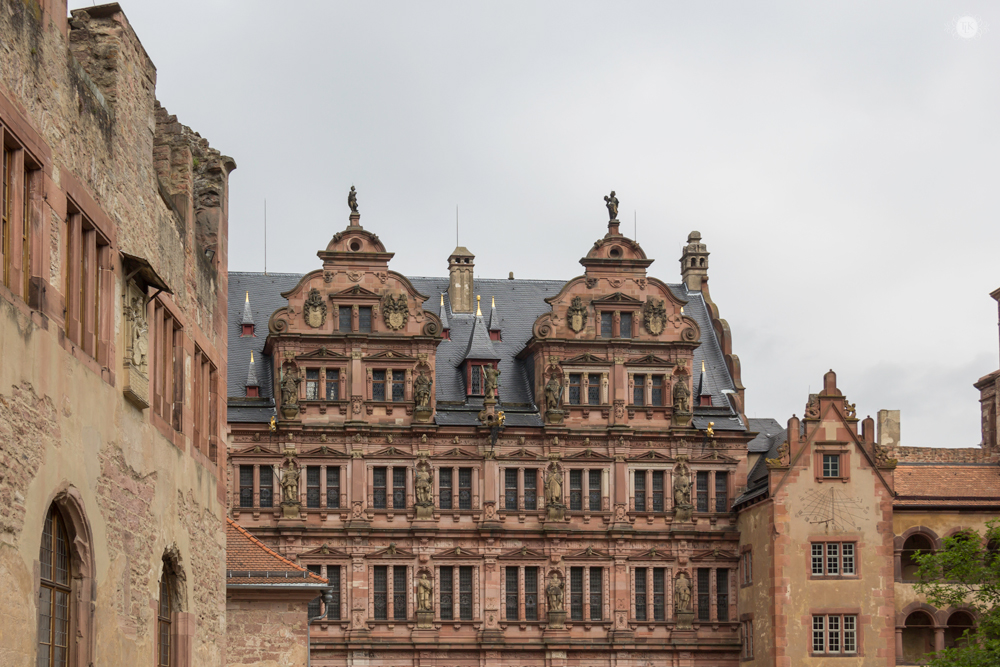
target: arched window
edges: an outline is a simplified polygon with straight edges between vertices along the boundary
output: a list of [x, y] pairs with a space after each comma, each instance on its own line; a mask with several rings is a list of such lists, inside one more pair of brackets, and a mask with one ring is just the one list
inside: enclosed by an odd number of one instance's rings
[[166, 568], [167, 563], [165, 562], [164, 574], [160, 581], [157, 627], [157, 667], [170, 667], [171, 653], [171, 624], [172, 602], [168, 579], [169, 575]]
[[955, 648], [961, 645], [966, 640], [965, 635], [966, 631], [972, 630], [975, 624], [973, 618], [969, 613], [960, 611], [950, 615], [947, 622], [947, 627], [945, 633], [945, 648]]
[[910, 536], [904, 543], [901, 555], [901, 577], [903, 581], [916, 581], [917, 577], [916, 573], [919, 567], [913, 556], [915, 552], [928, 553], [933, 552], [933, 545], [929, 537], [919, 533]]
[[917, 664], [926, 658], [926, 654], [935, 651], [934, 640], [933, 621], [927, 613], [922, 611], [913, 611], [906, 619], [902, 633], [903, 655], [903, 664]]
[[40, 578], [38, 632], [38, 667], [66, 667], [69, 657], [71, 583], [72, 579], [71, 572], [70, 543], [63, 519], [54, 505], [47, 515], [42, 535], [40, 554]]

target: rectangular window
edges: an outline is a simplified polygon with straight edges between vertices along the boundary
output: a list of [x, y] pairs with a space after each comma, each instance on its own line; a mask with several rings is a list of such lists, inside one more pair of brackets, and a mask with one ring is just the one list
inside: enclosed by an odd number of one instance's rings
[[852, 576], [856, 575], [855, 562], [855, 547], [854, 543], [844, 543], [841, 545], [842, 557], [841, 568], [843, 576]]
[[716, 574], [717, 580], [716, 582], [717, 596], [716, 604], [717, 608], [717, 620], [720, 622], [727, 622], [729, 613], [729, 570], [725, 569], [717, 569]]
[[647, 471], [643, 470], [635, 470], [633, 483], [634, 487], [634, 507], [636, 512], [646, 512], [646, 479]]
[[504, 472], [505, 483], [504, 504], [504, 508], [509, 511], [515, 511], [518, 509], [517, 505], [518, 477], [518, 469], [508, 468]]
[[273, 465], [261, 465], [259, 468], [259, 481], [260, 507], [265, 508], [269, 508], [273, 507], [273, 496], [274, 480]]
[[10, 286], [11, 268], [11, 258], [13, 227], [13, 199], [14, 185], [13, 181], [14, 161], [14, 151], [3, 145], [3, 135], [0, 131], [0, 147], [2, 147], [2, 159], [0, 159], [0, 176], [2, 176], [2, 183], [0, 191], [0, 261], [2, 261], [2, 281], [4, 285]]
[[216, 370], [214, 366], [202, 350], [196, 345], [194, 351], [194, 356], [192, 360], [194, 429], [193, 438], [195, 447], [213, 461], [217, 460], [216, 426], [214, 393], [215, 395]]
[[[30, 252], [31, 238], [31, 192], [34, 175], [38, 168], [37, 164], [4, 127], [0, 126], [0, 144], [2, 152], [0, 159], [0, 265], [2, 269], [2, 282], [25, 301], [29, 301], [31, 270], [31, 256]], [[13, 257], [20, 254], [21, 281], [15, 281], [15, 270]], [[21, 193], [20, 207], [15, 210], [15, 194], [19, 188]], [[19, 172], [22, 177], [19, 184], [15, 177]], [[19, 153], [21, 164], [17, 164]], [[18, 241], [20, 245], [19, 252], [17, 246]]]
[[841, 637], [840, 630], [840, 617], [832, 615], [827, 617], [827, 651], [830, 653], [840, 653], [840, 641]]
[[449, 510], [453, 508], [453, 469], [449, 468], [443, 468], [439, 470], [439, 508]]
[[254, 506], [253, 489], [253, 480], [254, 470], [252, 465], [240, 465], [240, 493], [239, 506], [242, 508], [251, 508]]
[[665, 611], [666, 609], [665, 585], [666, 577], [664, 568], [653, 568], [653, 608], [654, 616], [653, 620], [658, 621], [666, 621]]
[[319, 396], [319, 369], [306, 369], [305, 394], [306, 400], [318, 400]]
[[525, 583], [525, 620], [534, 621], [538, 620], [538, 567], [524, 567]]
[[519, 567], [505, 567], [505, 585], [506, 619], [510, 621], [519, 620]]
[[334, 466], [330, 466], [326, 468], [327, 486], [327, 508], [340, 508], [340, 467]]
[[587, 391], [588, 403], [590, 405], [600, 405], [600, 398], [601, 376], [598, 374], [588, 374], [588, 387]]
[[827, 561], [827, 570], [826, 574], [833, 576], [838, 575], [840, 572], [839, 563], [839, 544], [833, 543], [826, 543]]
[[753, 620], [746, 620], [741, 623], [742, 639], [742, 653], [741, 657], [745, 659], [753, 659]]
[[838, 478], [841, 476], [840, 471], [840, 454], [823, 454], [823, 478]]
[[570, 567], [570, 619], [582, 621], [584, 616], [583, 609], [583, 583], [584, 567]]
[[321, 495], [321, 481], [320, 477], [321, 469], [319, 466], [307, 466], [306, 471], [307, 484], [306, 505], [309, 508], [319, 508]]
[[472, 468], [459, 468], [458, 473], [459, 477], [458, 482], [459, 510], [472, 510]]
[[387, 509], [387, 467], [375, 467], [373, 470], [373, 504], [375, 509]]
[[578, 373], [571, 373], [569, 376], [569, 404], [578, 405], [581, 403], [581, 390], [582, 376]]
[[845, 615], [843, 618], [843, 651], [846, 653], [857, 653], [857, 639], [856, 616], [852, 615]]
[[633, 378], [634, 382], [633, 387], [633, 399], [632, 404], [636, 406], [645, 406], [645, 388], [646, 376], [636, 374]]
[[813, 576], [856, 576], [855, 543], [844, 543], [828, 542], [826, 543], [812, 543], [811, 548], [811, 572]]
[[375, 566], [373, 574], [373, 596], [374, 618], [378, 620], [388, 620], [388, 566]]
[[824, 653], [826, 646], [825, 638], [826, 616], [813, 616], [812, 627], [812, 641], [814, 653]]
[[663, 406], [663, 375], [654, 375], [652, 378], [651, 405], [656, 406]]
[[[313, 619], [319, 617], [322, 613], [322, 596], [320, 595], [310, 601], [308, 605], [308, 618]], [[309, 572], [318, 576], [322, 576], [321, 574], [322, 566], [318, 564], [310, 564], [305, 567]]]
[[696, 473], [696, 511], [701, 512], [709, 512], [708, 504], [709, 496], [709, 477], [710, 473], [706, 471], [700, 471]]
[[637, 620], [645, 621], [649, 620], [647, 616], [647, 568], [637, 568], [635, 571], [635, 610]]
[[332, 594], [332, 599], [327, 608], [326, 618], [330, 620], [341, 620], [341, 567], [338, 565], [327, 565], [327, 572], [328, 586]]
[[352, 308], [349, 306], [341, 306], [338, 308], [339, 330], [342, 333], [350, 333], [352, 330]]
[[582, 488], [583, 470], [570, 470], [570, 510], [577, 510], [579, 511], [583, 509], [582, 502]]
[[401, 370], [393, 370], [391, 375], [392, 379], [392, 385], [391, 400], [395, 402], [400, 402], [404, 400], [405, 396], [405, 371]]
[[393, 616], [394, 620], [407, 620], [407, 570], [406, 566], [398, 566], [393, 566]]
[[708, 568], [700, 568], [697, 570], [698, 618], [701, 621], [710, 621], [710, 603], [711, 599], [710, 580], [710, 574], [711, 570]]
[[601, 324], [601, 338], [609, 338], [609, 339], [613, 337], [613, 312], [600, 312]]
[[752, 551], [748, 550], [743, 552], [741, 555], [742, 582], [744, 585], [752, 583]]
[[403, 509], [406, 505], [406, 469], [401, 467], [394, 467], [392, 470], [392, 484], [393, 488], [392, 495], [392, 505], [394, 509]]
[[109, 304], [102, 303], [102, 273], [111, 269], [110, 243], [89, 218], [71, 202], [67, 202], [66, 263], [66, 335], [89, 355], [100, 361], [100, 343], [107, 339], [105, 311]]
[[590, 567], [590, 621], [601, 621], [603, 618], [603, 568], [599, 567]]
[[180, 430], [182, 422], [183, 394], [183, 334], [180, 323], [175, 319], [159, 299], [153, 299], [152, 304], [152, 317], [149, 323], [149, 335], [150, 343], [152, 410], [176, 430]]
[[661, 469], [657, 471], [652, 471], [652, 511], [657, 512], [661, 512], [665, 511], [664, 502], [664, 473]]
[[440, 616], [442, 620], [453, 620], [454, 616], [454, 592], [453, 567], [440, 567]]
[[339, 370], [335, 369], [326, 369], [326, 400], [331, 401], [339, 400]]
[[473, 570], [472, 566], [461, 566], [459, 569], [459, 611], [461, 620], [473, 620]]
[[524, 505], [526, 510], [537, 510], [537, 471], [534, 469], [526, 469], [524, 472]]
[[588, 482], [588, 509], [591, 511], [600, 511], [602, 507], [602, 470], [590, 470]]
[[372, 400], [377, 402], [386, 401], [386, 370], [372, 370]]
[[728, 473], [724, 471], [716, 471], [715, 476], [716, 512], [723, 513], [729, 511], [728, 502]]
[[368, 306], [361, 306], [359, 309], [359, 333], [371, 333], [372, 329], [372, 307]]
[[620, 315], [620, 338], [631, 338], [633, 329], [632, 330], [633, 314], [630, 312], [622, 312]]
[[853, 615], [814, 615], [812, 623], [813, 653], [823, 653], [836, 654], [857, 652], [857, 617]]
[[483, 369], [482, 365], [470, 365], [470, 394], [475, 395], [482, 395], [484, 392]]
[[812, 574], [815, 576], [822, 576], [824, 573], [824, 547], [822, 543], [814, 543], [811, 547], [811, 564]]

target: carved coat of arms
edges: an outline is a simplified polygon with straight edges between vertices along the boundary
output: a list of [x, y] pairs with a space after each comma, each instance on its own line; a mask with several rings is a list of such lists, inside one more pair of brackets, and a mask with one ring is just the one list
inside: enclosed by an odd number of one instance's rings
[[663, 300], [658, 301], [654, 298], [650, 297], [643, 306], [643, 314], [644, 326], [648, 332], [654, 335], [658, 335], [663, 332], [666, 322], [666, 313]]
[[327, 314], [327, 307], [318, 289], [314, 288], [309, 291], [308, 296], [303, 305], [303, 313], [305, 321], [311, 328], [320, 328], [325, 322]]
[[407, 324], [409, 312], [406, 294], [402, 294], [394, 298], [392, 294], [388, 294], [384, 298], [382, 307], [383, 317], [386, 326], [395, 331], [401, 330]]
[[578, 334], [586, 325], [588, 315], [586, 307], [583, 305], [581, 297], [577, 296], [573, 300], [567, 312], [567, 322], [571, 330]]

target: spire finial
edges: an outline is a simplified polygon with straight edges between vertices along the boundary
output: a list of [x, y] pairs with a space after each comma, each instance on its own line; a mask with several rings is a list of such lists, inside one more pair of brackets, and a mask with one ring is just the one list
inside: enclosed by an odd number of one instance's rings
[[493, 297], [491, 297], [491, 307], [494, 308], [495, 308], [495, 296]]
[[480, 306], [481, 296], [477, 294], [476, 298], [477, 304], [477, 310], [476, 315], [477, 317], [481, 317], [482, 315]]
[[251, 352], [251, 356], [250, 363], [254, 363], [254, 355], [252, 350]]
[[249, 294], [247, 290], [246, 295], [245, 303], [249, 303]]
[[440, 296], [440, 305], [443, 306], [444, 304], [444, 293], [441, 293]]
[[704, 374], [705, 370], [705, 362], [706, 361], [702, 360], [701, 365], [701, 370]]

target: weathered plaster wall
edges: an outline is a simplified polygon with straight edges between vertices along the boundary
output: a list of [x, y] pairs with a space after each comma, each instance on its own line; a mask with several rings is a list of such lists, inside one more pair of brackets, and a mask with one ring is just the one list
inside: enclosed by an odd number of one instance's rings
[[231, 667], [299, 667], [307, 663], [307, 635], [306, 620], [309, 595], [290, 600], [279, 598], [290, 594], [254, 590], [231, 594], [226, 609], [226, 630], [230, 647], [225, 664]]
[[774, 588], [773, 565], [774, 547], [772, 543], [773, 507], [771, 501], [766, 501], [739, 513], [738, 528], [740, 535], [740, 553], [747, 546], [751, 547], [752, 569], [752, 584], [742, 586], [742, 572], [737, 577], [739, 621], [753, 620], [753, 658], [740, 664], [755, 665], [774, 665], [774, 634], [775, 628], [773, 616], [775, 592]]

